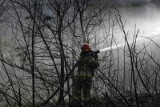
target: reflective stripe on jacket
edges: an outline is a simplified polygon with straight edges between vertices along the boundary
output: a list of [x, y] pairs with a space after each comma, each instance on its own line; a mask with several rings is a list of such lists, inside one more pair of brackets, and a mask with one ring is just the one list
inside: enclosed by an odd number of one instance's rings
[[82, 76], [87, 76], [92, 77], [93, 76], [93, 72], [85, 71], [79, 71], [79, 75]]

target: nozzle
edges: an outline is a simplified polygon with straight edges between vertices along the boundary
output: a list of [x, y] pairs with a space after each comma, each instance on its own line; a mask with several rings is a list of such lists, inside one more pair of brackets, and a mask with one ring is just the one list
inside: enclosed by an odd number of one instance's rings
[[100, 51], [98, 50], [93, 53], [100, 53]]
[[94, 55], [98, 53], [100, 53], [100, 51], [98, 50], [96, 51], [94, 51], [90, 53], [90, 55]]

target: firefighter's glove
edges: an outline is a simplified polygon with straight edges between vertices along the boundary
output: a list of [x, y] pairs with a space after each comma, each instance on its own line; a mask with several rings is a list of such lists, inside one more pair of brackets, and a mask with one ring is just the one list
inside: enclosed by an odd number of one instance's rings
[[98, 57], [97, 53], [93, 53], [95, 54], [92, 54], [92, 57], [96, 59], [98, 59]]

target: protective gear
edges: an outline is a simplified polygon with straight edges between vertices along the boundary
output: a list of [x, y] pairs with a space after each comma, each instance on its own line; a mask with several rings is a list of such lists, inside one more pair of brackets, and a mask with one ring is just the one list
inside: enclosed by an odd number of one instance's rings
[[97, 52], [91, 51], [91, 55], [94, 59], [95, 57], [95, 60], [98, 60], [98, 56]]
[[[98, 55], [96, 54], [92, 54], [94, 55], [90, 54], [93, 52], [90, 48], [88, 44], [84, 44], [81, 49], [82, 49], [82, 52], [81, 52], [79, 61], [78, 66], [78, 70], [77, 74], [74, 79], [73, 82], [73, 95], [74, 99], [73, 102], [76, 102], [77, 100], [77, 103], [82, 101], [83, 102], [88, 100], [89, 98], [90, 100], [90, 93], [92, 81], [94, 74], [94, 70], [98, 68], [99, 65], [98, 60]], [[83, 49], [88, 49], [91, 51], [83, 51]], [[82, 92], [82, 97], [81, 95]], [[74, 107], [76, 107], [75, 105]]]
[[[73, 97], [78, 101], [82, 100], [80, 101], [88, 100], [90, 96], [91, 85], [92, 81], [92, 77], [84, 76], [80, 77], [82, 76], [77, 76], [74, 78], [73, 87]], [[81, 96], [82, 95], [84, 96]]]
[[90, 44], [85, 43], [81, 48], [82, 51], [86, 49], [91, 50], [90, 46], [88, 45]]
[[94, 76], [94, 71], [97, 67], [98, 68], [99, 65], [98, 60], [98, 56], [96, 56], [96, 57], [89, 54], [94, 51], [85, 52], [87, 51], [82, 51], [80, 55], [81, 55], [80, 60], [79, 58], [78, 71], [79, 75], [83, 75], [84, 77], [84, 75], [89, 76]]

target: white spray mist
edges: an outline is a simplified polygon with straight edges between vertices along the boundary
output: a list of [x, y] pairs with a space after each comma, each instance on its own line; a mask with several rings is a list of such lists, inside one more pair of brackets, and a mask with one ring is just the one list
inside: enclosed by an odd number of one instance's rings
[[[112, 46], [99, 50], [99, 52], [109, 51], [112, 50], [116, 50], [118, 48], [125, 46], [125, 43], [121, 43], [123, 44], [119, 44], [115, 46]], [[158, 35], [153, 35], [149, 36], [146, 36], [146, 39], [145, 36], [140, 37], [136, 39], [136, 43], [139, 43], [143, 41], [148, 39], [149, 38], [153, 39], [158, 37]], [[132, 41], [128, 41], [128, 43], [129, 45], [133, 43], [133, 39]]]

